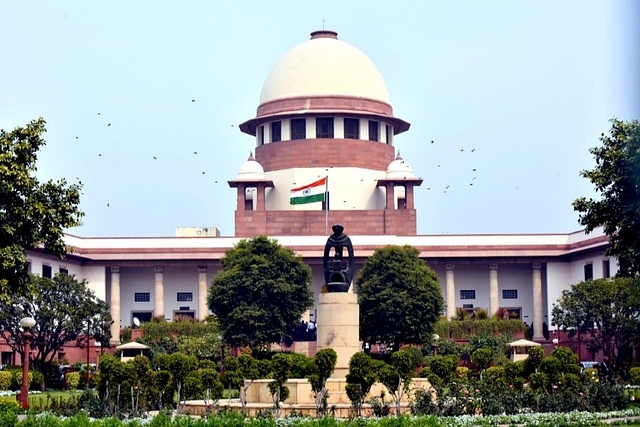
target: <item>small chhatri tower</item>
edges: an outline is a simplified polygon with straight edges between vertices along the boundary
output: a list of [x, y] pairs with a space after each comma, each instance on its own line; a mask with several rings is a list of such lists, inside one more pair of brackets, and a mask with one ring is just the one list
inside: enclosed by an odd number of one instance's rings
[[[356, 48], [338, 39], [336, 32], [323, 30], [311, 33], [311, 39], [293, 48], [281, 58], [271, 70], [263, 86], [256, 116], [240, 125], [241, 131], [256, 137], [255, 159], [251, 156], [242, 166], [236, 179], [228, 183], [238, 191], [238, 201], [235, 216], [235, 235], [243, 238], [261, 234], [273, 236], [331, 234], [324, 225], [339, 222], [353, 235], [416, 235], [416, 212], [414, 204], [414, 187], [422, 184], [422, 179], [414, 177], [411, 167], [396, 153], [393, 145], [394, 136], [408, 130], [410, 124], [394, 116], [385, 83], [379, 71], [369, 58]], [[310, 184], [327, 176], [327, 197], [325, 202], [296, 205], [290, 205], [290, 189]]]

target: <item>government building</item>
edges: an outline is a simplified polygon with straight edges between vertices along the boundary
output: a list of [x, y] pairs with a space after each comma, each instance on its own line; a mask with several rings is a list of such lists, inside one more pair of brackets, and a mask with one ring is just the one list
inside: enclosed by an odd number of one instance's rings
[[[62, 271], [86, 279], [96, 295], [110, 303], [113, 320], [112, 335], [117, 341], [121, 327], [132, 326], [134, 317], [143, 322], [160, 315], [169, 320], [181, 315], [202, 319], [209, 315], [206, 300], [209, 285], [220, 268], [220, 260], [240, 239], [265, 234], [297, 252], [313, 270], [312, 289], [317, 299], [324, 281], [322, 262], [324, 246], [333, 224], [341, 223], [354, 245], [357, 270], [374, 250], [389, 245], [411, 245], [419, 250], [421, 258], [438, 273], [449, 319], [459, 307], [467, 310], [486, 309], [490, 315], [503, 308], [533, 327], [535, 341], [544, 341], [543, 325], [551, 329], [551, 308], [563, 291], [581, 280], [614, 276], [618, 264], [603, 254], [610, 243], [600, 229], [587, 236], [580, 231], [563, 234], [511, 234], [423, 235], [417, 234], [416, 190], [424, 181], [412, 173], [411, 159], [402, 157], [393, 146], [396, 137], [409, 131], [411, 125], [394, 113], [383, 77], [371, 60], [356, 48], [338, 38], [337, 33], [325, 30], [313, 32], [310, 39], [292, 48], [273, 66], [264, 83], [255, 115], [238, 126], [247, 136], [247, 161], [239, 165], [238, 174], [228, 179], [229, 191], [237, 192], [234, 236], [219, 236], [215, 227], [177, 229], [175, 237], [110, 237], [88, 238], [66, 234], [66, 244], [74, 249], [64, 261], [37, 251], [27, 253], [31, 272], [49, 277]], [[321, 181], [328, 196], [323, 202], [291, 205], [291, 190]], [[317, 320], [317, 309], [310, 309], [304, 320]]]

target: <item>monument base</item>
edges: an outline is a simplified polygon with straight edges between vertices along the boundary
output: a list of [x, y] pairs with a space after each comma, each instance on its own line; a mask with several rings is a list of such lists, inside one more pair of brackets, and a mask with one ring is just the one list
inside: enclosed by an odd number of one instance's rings
[[357, 299], [357, 294], [344, 292], [334, 292], [319, 294], [317, 324], [317, 351], [326, 348], [332, 348], [337, 354], [336, 368], [331, 378], [344, 378], [348, 371], [349, 360], [356, 352], [361, 351], [359, 337], [359, 307]]

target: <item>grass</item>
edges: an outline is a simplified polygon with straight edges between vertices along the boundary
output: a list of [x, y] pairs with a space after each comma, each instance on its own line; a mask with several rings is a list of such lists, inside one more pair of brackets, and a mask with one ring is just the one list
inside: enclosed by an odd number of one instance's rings
[[[71, 399], [69, 398], [80, 396], [83, 392], [83, 390], [79, 390], [75, 391], [47, 391], [40, 393], [36, 394], [30, 393], [28, 398], [30, 407], [44, 407], [49, 402], [53, 399], [65, 401]], [[6, 400], [16, 400], [16, 395], [12, 395], [10, 396], [6, 396]]]

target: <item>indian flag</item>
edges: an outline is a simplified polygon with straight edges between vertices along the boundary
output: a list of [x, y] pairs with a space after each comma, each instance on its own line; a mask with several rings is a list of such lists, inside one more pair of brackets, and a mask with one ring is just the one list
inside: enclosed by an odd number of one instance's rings
[[307, 185], [294, 188], [290, 190], [290, 204], [293, 205], [304, 204], [316, 202], [321, 202], [325, 200], [325, 195], [327, 176], [317, 181]]

